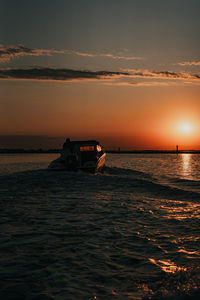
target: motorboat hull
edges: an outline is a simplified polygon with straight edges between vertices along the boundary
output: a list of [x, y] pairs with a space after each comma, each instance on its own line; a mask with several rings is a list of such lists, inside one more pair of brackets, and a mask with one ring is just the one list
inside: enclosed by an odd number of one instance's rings
[[76, 165], [72, 159], [71, 161], [69, 160], [67, 161], [62, 158], [62, 156], [51, 162], [49, 166], [48, 165], [48, 170], [57, 170], [75, 171], [80, 170], [88, 172], [94, 173], [101, 170], [103, 167], [105, 163], [106, 153], [104, 153], [100, 156], [95, 158], [97, 159], [93, 160], [89, 160], [81, 164], [77, 163]]
[[92, 161], [87, 162], [87, 163], [80, 167], [81, 170], [88, 172], [94, 173], [101, 170], [104, 167], [105, 163], [106, 153], [103, 153], [97, 160], [96, 162]]

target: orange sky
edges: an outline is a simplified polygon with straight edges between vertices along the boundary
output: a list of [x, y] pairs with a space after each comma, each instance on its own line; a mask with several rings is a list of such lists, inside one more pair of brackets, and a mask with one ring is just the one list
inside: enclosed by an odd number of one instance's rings
[[[200, 41], [199, 37], [200, 20], [199, 16], [200, 2], [195, 0], [146, 1], [96, 0], [58, 1], [48, 1], [28, 1], [22, 0], [18, 2], [3, 1], [1, 8], [2, 14], [0, 21], [0, 91], [0, 148], [6, 147], [5, 143], [1, 143], [1, 136], [10, 136], [9, 145], [26, 147], [25, 138], [22, 143], [19, 135], [32, 138], [34, 148], [47, 147], [61, 147], [60, 141], [66, 137], [73, 139], [98, 139], [107, 148], [136, 149], [175, 149], [178, 143], [180, 149], [200, 149], [200, 59], [199, 55]], [[62, 138], [54, 142], [41, 142], [41, 136]], [[190, 127], [189, 131], [182, 128]], [[18, 136], [13, 141], [12, 136]]]
[[[52, 137], [62, 137], [69, 136], [73, 139], [80, 138], [98, 138], [108, 148], [120, 147], [123, 149], [174, 149], [178, 143], [181, 149], [200, 149], [200, 120], [199, 116], [200, 108], [198, 87], [137, 87], [109, 86], [98, 83], [83, 83], [28, 82], [27, 81], [25, 86], [23, 81], [8, 81], [4, 86], [4, 93], [5, 97], [1, 112], [0, 124], [1, 134], [12, 135], [46, 135]], [[185, 123], [189, 123], [193, 125], [192, 132], [182, 132], [179, 127]], [[13, 88], [15, 92], [13, 95]]]

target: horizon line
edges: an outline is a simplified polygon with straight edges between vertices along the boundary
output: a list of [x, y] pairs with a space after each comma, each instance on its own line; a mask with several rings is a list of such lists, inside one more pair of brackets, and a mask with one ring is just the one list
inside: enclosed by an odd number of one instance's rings
[[[185, 150], [187, 149], [182, 149], [177, 151], [176, 149], [172, 150], [167, 149], [161, 150], [163, 149], [139, 149], [125, 150], [117, 149], [119, 150], [111, 149], [112, 150], [105, 149], [105, 152], [108, 153], [118, 154], [145, 153], [172, 153], [176, 154], [181, 153], [185, 154], [188, 153], [200, 153], [200, 149], [191, 149]], [[44, 149], [40, 148], [34, 149], [28, 148], [30, 149], [18, 148], [0, 148], [0, 154], [19, 153], [45, 153], [60, 153], [62, 149], [63, 148], [54, 148]]]

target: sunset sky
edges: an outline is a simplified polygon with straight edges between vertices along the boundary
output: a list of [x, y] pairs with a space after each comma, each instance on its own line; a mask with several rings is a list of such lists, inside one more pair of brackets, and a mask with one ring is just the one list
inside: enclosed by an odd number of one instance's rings
[[98, 139], [108, 149], [118, 147], [122, 149], [174, 149], [178, 143], [180, 149], [200, 149], [200, 0], [194, 0], [56, 0], [36, 0], [32, 1], [0, 0], [0, 137], [0, 148], [9, 147], [61, 147], [63, 138], [68, 137], [72, 139]]

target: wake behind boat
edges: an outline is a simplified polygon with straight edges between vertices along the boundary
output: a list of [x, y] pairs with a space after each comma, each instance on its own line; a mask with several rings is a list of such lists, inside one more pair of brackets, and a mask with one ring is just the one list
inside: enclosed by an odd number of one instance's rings
[[99, 170], [104, 166], [106, 154], [102, 149], [102, 148], [98, 141], [94, 140], [78, 141], [70, 141], [70, 139], [66, 139], [66, 141], [63, 146], [63, 148], [61, 152], [61, 156], [57, 159], [51, 162], [47, 169], [58, 170], [71, 170], [73, 171], [81, 169], [82, 170], [91, 172], [95, 172]]

